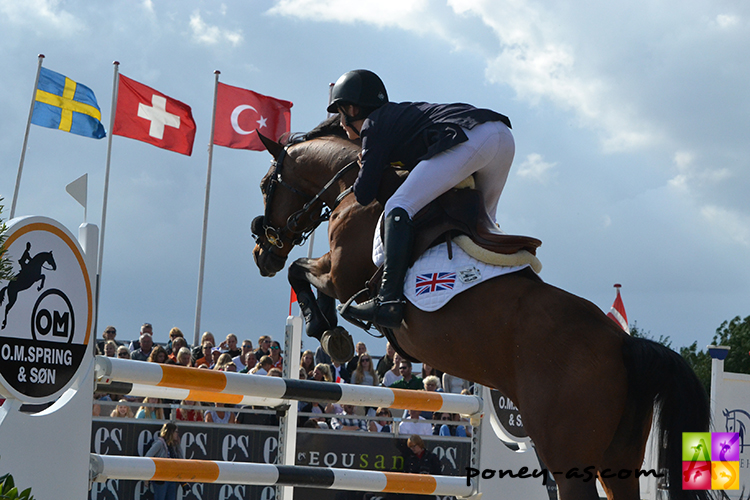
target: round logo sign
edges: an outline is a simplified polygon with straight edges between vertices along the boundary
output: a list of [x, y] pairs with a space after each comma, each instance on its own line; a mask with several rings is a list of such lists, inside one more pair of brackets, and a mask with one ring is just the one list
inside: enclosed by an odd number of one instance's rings
[[0, 280], [0, 393], [28, 403], [43, 403], [55, 400], [75, 382], [88, 346], [93, 318], [92, 287], [81, 249], [75, 239], [64, 226], [49, 218], [35, 216], [13, 219], [9, 224], [5, 246], [7, 250], [6, 257], [12, 262], [14, 278], [9, 281]]
[[525, 438], [527, 435], [523, 427], [522, 418], [518, 409], [512, 401], [500, 391], [492, 389], [491, 392], [492, 406], [498, 421], [508, 434], [517, 438]]

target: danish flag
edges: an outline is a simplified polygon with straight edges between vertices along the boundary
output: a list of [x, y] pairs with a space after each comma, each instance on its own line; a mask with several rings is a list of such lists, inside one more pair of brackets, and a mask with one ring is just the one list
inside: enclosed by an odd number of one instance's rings
[[456, 272], [439, 272], [435, 273], [421, 274], [416, 276], [416, 287], [415, 291], [417, 296], [427, 293], [445, 290], [452, 290], [455, 284], [456, 276]]
[[607, 316], [614, 320], [626, 333], [630, 334], [627, 317], [620, 293], [621, 284], [615, 284], [616, 292], [617, 293], [616, 298]]

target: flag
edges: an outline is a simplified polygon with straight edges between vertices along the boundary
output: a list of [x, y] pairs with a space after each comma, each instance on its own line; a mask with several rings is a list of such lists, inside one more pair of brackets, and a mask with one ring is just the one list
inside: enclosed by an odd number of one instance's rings
[[146, 142], [159, 147], [187, 155], [191, 155], [196, 129], [190, 106], [120, 74], [119, 79], [115, 121], [112, 133], [118, 135]]
[[215, 115], [215, 121], [214, 144], [226, 147], [259, 151], [264, 151], [265, 149], [256, 131], [276, 141], [285, 133], [290, 132], [291, 110], [293, 103], [256, 93], [249, 90], [218, 83], [217, 99]]
[[630, 334], [627, 317], [620, 293], [621, 284], [615, 284], [616, 291], [617, 295], [609, 313], [606, 315], [615, 321], [626, 333]]
[[287, 315], [291, 316], [292, 314], [292, 308], [293, 304], [297, 302], [297, 296], [293, 288], [291, 290], [290, 299], [289, 310], [289, 314]]
[[101, 112], [93, 91], [89, 88], [49, 69], [41, 68], [35, 96], [31, 123], [48, 128], [55, 128], [82, 136], [100, 139], [107, 135], [101, 122]]

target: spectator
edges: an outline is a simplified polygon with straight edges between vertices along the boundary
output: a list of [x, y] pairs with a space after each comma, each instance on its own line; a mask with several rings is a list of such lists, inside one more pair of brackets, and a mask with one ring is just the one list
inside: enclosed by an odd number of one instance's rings
[[375, 416], [382, 418], [388, 417], [388, 420], [373, 420], [369, 421], [368, 426], [368, 430], [372, 432], [392, 432], [392, 420], [389, 420], [393, 417], [389, 408], [381, 408], [377, 408]]
[[346, 366], [341, 364], [337, 361], [333, 360], [329, 365], [331, 368], [331, 373], [335, 382], [338, 383], [350, 383], [351, 376], [350, 372], [346, 368]]
[[200, 367], [204, 365], [208, 368], [212, 367], [213, 361], [212, 352], [214, 348], [214, 343], [208, 340], [203, 343], [202, 348], [202, 355], [195, 361], [194, 366], [196, 367]]
[[394, 353], [393, 362], [391, 369], [388, 372], [387, 371], [382, 379], [382, 385], [386, 387], [390, 386], [394, 383], [402, 378], [399, 369], [399, 365], [401, 361], [401, 357], [398, 353]]
[[443, 390], [449, 393], [460, 394], [465, 389], [469, 390], [471, 386], [470, 382], [454, 376], [447, 373], [443, 373], [442, 382]]
[[153, 344], [152, 335], [148, 333], [143, 333], [139, 339], [139, 347], [135, 350], [131, 350], [131, 359], [136, 360], [143, 361], [147, 361], [150, 355], [153, 348]]
[[423, 362], [422, 365], [421, 374], [422, 380], [429, 376], [433, 375], [440, 379], [442, 378], [443, 373], [435, 368]]
[[219, 347], [214, 347], [211, 352], [211, 357], [212, 361], [211, 366], [212, 370], [217, 363], [222, 354], [226, 354], [225, 350]]
[[281, 355], [283, 351], [281, 350], [280, 345], [278, 341], [272, 341], [270, 349], [270, 356], [273, 362], [273, 367], [281, 369], [283, 365], [283, 358]]
[[263, 356], [253, 370], [250, 372], [257, 375], [267, 375], [269, 370], [273, 367], [273, 362], [270, 356]]
[[236, 423], [236, 418], [233, 412], [227, 410], [224, 403], [220, 403], [216, 402], [215, 405], [215, 409], [205, 411], [204, 416], [204, 422], [223, 423], [228, 423], [232, 424]]
[[[220, 353], [215, 364], [212, 369], [220, 371], [225, 371], [225, 369], [230, 363], [233, 364], [232, 360], [232, 356], [228, 353]], [[216, 352], [217, 348], [214, 348], [214, 352]], [[235, 368], [236, 371], [236, 365]]]
[[399, 364], [399, 370], [403, 378], [390, 385], [391, 388], [411, 389], [418, 390], [423, 389], [423, 382], [421, 378], [412, 374], [412, 365], [410, 361], [406, 360], [401, 360]]
[[322, 381], [333, 382], [333, 379], [330, 367], [330, 365], [321, 363], [316, 365], [313, 371], [312, 379], [316, 381]]
[[359, 357], [367, 351], [366, 346], [364, 342], [358, 342], [355, 346], [355, 355], [346, 365], [347, 371], [353, 374], [357, 367], [359, 361]]
[[441, 421], [445, 421], [445, 424], [440, 425], [439, 430], [439, 436], [448, 436], [467, 437], [466, 427], [462, 425], [461, 426], [453, 425], [448, 425], [447, 422], [455, 422], [460, 421], [460, 415], [456, 414], [443, 413], [440, 418]]
[[150, 354], [147, 359], [147, 361], [152, 362], [160, 363], [161, 364], [165, 363], [168, 359], [167, 351], [163, 346], [157, 345], [152, 348]]
[[[174, 327], [170, 329], [169, 336], [169, 340], [166, 347], [167, 353], [170, 355], [179, 350], [179, 348], [174, 348], [174, 343], [175, 339], [180, 338], [184, 339], [183, 333], [178, 327]], [[187, 346], [187, 341], [185, 341], [185, 346]]]
[[190, 349], [187, 347], [181, 347], [177, 354], [176, 359], [176, 365], [184, 366], [188, 367], [192, 367], [192, 361]]
[[[437, 475], [441, 474], [442, 466], [437, 456], [426, 449], [423, 439], [418, 435], [412, 435], [407, 441], [407, 445], [411, 451], [405, 462], [404, 468], [404, 472], [409, 473]], [[418, 495], [414, 497], [419, 499], [424, 498]]]
[[219, 346], [234, 358], [235, 357], [241, 355], [241, 349], [237, 347], [238, 341], [237, 336], [233, 333], [229, 333], [224, 341]]
[[298, 374], [299, 380], [307, 380], [308, 378], [308, 373], [304, 368], [300, 367], [299, 369], [299, 373]]
[[206, 342], [210, 342], [212, 347], [216, 344], [215, 339], [212, 333], [207, 331], [202, 334], [201, 339], [199, 344], [195, 346], [191, 349], [191, 354], [193, 361], [193, 366], [198, 366], [197, 362], [200, 358], [204, 357], [203, 346]]
[[107, 341], [111, 341], [115, 342], [117, 348], [120, 344], [115, 340], [116, 334], [116, 328], [110, 325], [105, 328], [102, 334], [102, 340], [97, 341], [97, 346], [100, 351], [104, 353], [104, 346]]
[[264, 335], [259, 337], [257, 350], [255, 351], [256, 359], [260, 360], [264, 356], [270, 356], [270, 349], [272, 340], [270, 336]]
[[127, 403], [129, 402], [125, 399], [120, 399], [115, 407], [110, 414], [110, 417], [121, 418], [133, 418], [134, 414], [131, 407]]
[[331, 364], [331, 358], [320, 345], [315, 352], [315, 361], [316, 365], [322, 363], [327, 364]]
[[392, 346], [390, 342], [387, 342], [386, 347], [386, 354], [379, 361], [377, 365], [376, 371], [381, 381], [387, 372], [393, 368], [394, 359], [395, 351]]
[[246, 369], [245, 360], [248, 352], [253, 352], [253, 345], [251, 341], [246, 339], [242, 342], [240, 354], [234, 357], [233, 360], [239, 371], [244, 373], [245, 367]]
[[[298, 409], [300, 413], [311, 413], [321, 415], [320, 417], [312, 416], [314, 417], [300, 416], [298, 418], [298, 426], [302, 427], [302, 426], [318, 428], [329, 429], [329, 427], [325, 417], [321, 416], [326, 413], [324, 408], [317, 402], [308, 402], [300, 401], [298, 404]], [[315, 425], [308, 425], [309, 422], [313, 422]]]
[[141, 326], [139, 334], [139, 338], [131, 342], [129, 348], [132, 353], [140, 348], [140, 335], [147, 334], [151, 335], [153, 338], [153, 326], [149, 323], [145, 323]]
[[118, 346], [114, 340], [107, 340], [104, 344], [103, 352], [104, 356], [109, 357], [115, 357], [116, 355], [117, 350]]
[[[176, 420], [202, 422], [204, 419], [203, 411], [201, 410], [202, 406], [199, 402], [195, 402], [191, 400], [183, 400], [180, 404], [181, 407], [176, 410]], [[182, 408], [185, 406], [191, 407], [193, 408]]]
[[[436, 392], [442, 392], [442, 389], [440, 387], [440, 382], [437, 376], [431, 375], [423, 379], [423, 387], [425, 391]], [[438, 417], [434, 417], [433, 412], [429, 411], [422, 411], [421, 416], [428, 420]]]
[[314, 354], [311, 350], [307, 350], [302, 353], [300, 360], [300, 368], [306, 371], [306, 378], [312, 378], [312, 372], [315, 367]]
[[418, 410], [410, 409], [408, 413], [409, 415], [409, 419], [401, 422], [399, 425], [399, 434], [433, 435], [432, 425], [426, 422], [426, 420], [420, 415], [422, 411]]
[[283, 377], [282, 370], [278, 368], [274, 367], [269, 370], [267, 375], [269, 376], [278, 377]]
[[355, 408], [353, 405], [345, 404], [342, 407], [342, 412], [339, 417], [334, 417], [331, 421], [331, 428], [335, 430], [348, 430], [352, 431], [367, 430], [366, 421], [358, 418], [355, 412]]
[[136, 419], [153, 419], [164, 420], [164, 413], [162, 408], [154, 406], [162, 403], [159, 398], [145, 397], [135, 416]]
[[122, 345], [117, 348], [117, 350], [116, 357], [121, 358], [131, 359], [130, 354], [130, 352], [127, 346], [123, 345]]
[[171, 347], [171, 353], [169, 353], [168, 358], [167, 364], [178, 364], [177, 357], [181, 349], [186, 348], [189, 356], [190, 352], [187, 342], [183, 337], [175, 337], [172, 342]]
[[[158, 436], [153, 442], [146, 454], [147, 457], [151, 457], [180, 459], [184, 458], [180, 444], [180, 439], [177, 426], [172, 422], [166, 422], [162, 427]], [[154, 500], [176, 500], [179, 483], [168, 481], [151, 481], [154, 493]]]
[[369, 353], [365, 352], [358, 356], [358, 363], [351, 378], [352, 383], [360, 385], [373, 386], [378, 385], [379, 379], [373, 367], [372, 359]]
[[244, 368], [239, 373], [249, 373], [256, 367], [257, 363], [255, 356], [255, 352], [251, 350], [246, 353], [244, 360]]

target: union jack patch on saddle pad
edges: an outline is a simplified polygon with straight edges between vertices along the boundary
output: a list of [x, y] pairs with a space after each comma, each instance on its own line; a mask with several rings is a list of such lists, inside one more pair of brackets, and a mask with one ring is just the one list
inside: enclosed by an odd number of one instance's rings
[[456, 272], [438, 272], [436, 273], [420, 274], [416, 276], [415, 292], [417, 296], [436, 291], [451, 290], [454, 288], [456, 277]]

